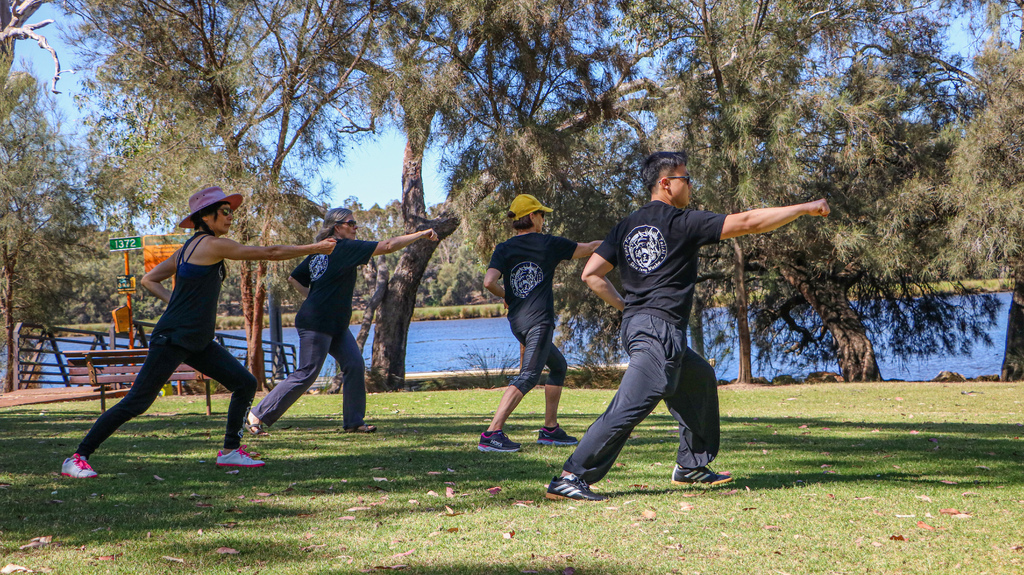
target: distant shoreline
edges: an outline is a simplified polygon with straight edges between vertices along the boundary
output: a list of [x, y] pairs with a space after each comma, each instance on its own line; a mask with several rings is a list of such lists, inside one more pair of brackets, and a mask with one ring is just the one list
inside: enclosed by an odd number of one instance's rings
[[[424, 321], [489, 318], [505, 317], [506, 313], [505, 306], [501, 303], [452, 306], [436, 306], [415, 308], [412, 321]], [[959, 282], [969, 289], [981, 293], [995, 293], [1012, 291], [1015, 285], [1010, 277], [1005, 279], [973, 280]], [[244, 319], [240, 316], [217, 316], [217, 329], [222, 330], [244, 329]], [[96, 331], [106, 331], [109, 327], [108, 323], [96, 324], [73, 324], [65, 327]], [[934, 287], [938, 293], [953, 294], [953, 282], [937, 282]], [[295, 313], [283, 313], [282, 318], [282, 327], [294, 327]], [[361, 325], [364, 310], [353, 310], [351, 325]], [[264, 328], [269, 327], [269, 318], [264, 314]], [[136, 318], [136, 320], [156, 322], [158, 318], [150, 319]]]

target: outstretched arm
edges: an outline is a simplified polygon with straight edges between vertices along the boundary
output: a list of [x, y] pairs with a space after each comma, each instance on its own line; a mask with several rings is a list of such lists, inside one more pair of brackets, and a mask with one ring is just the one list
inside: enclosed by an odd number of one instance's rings
[[600, 246], [602, 242], [601, 240], [584, 243], [577, 243], [577, 246], [573, 254], [572, 259], [580, 259], [592, 255], [596, 249]]
[[491, 293], [500, 298], [504, 299], [505, 295], [504, 289], [498, 284], [498, 280], [501, 276], [501, 272], [494, 268], [488, 268], [485, 274], [484, 281], [484, 287]]
[[406, 247], [421, 238], [426, 237], [434, 241], [438, 241], [438, 237], [436, 233], [432, 228], [410, 234], [395, 237], [382, 241], [378, 242], [377, 246], [373, 253], [374, 256], [392, 253]]
[[750, 234], [769, 232], [791, 222], [804, 215], [817, 216], [829, 216], [830, 209], [825, 198], [811, 202], [783, 207], [757, 209], [726, 216], [720, 239], [724, 240]]
[[247, 246], [225, 238], [215, 238], [200, 245], [198, 251], [202, 250], [201, 255], [197, 253], [201, 261], [195, 263], [206, 265], [225, 259], [234, 260], [267, 260], [276, 261], [287, 260], [302, 256], [314, 254], [330, 254], [333, 250], [337, 241], [333, 238], [328, 238], [317, 243], [304, 245]]
[[582, 279], [588, 286], [593, 291], [604, 301], [621, 312], [624, 308], [624, 301], [611, 282], [606, 276], [613, 268], [614, 266], [598, 254], [593, 254], [586, 264], [582, 275]]

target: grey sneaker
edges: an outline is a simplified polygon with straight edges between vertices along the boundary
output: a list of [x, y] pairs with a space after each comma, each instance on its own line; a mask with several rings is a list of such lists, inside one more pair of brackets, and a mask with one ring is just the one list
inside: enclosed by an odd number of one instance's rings
[[556, 446], [569, 446], [578, 444], [578, 438], [567, 435], [559, 425], [555, 430], [550, 432], [542, 427], [539, 431], [539, 435], [536, 443], [543, 445]]
[[573, 474], [563, 477], [554, 477], [548, 486], [546, 498], [554, 500], [569, 499], [587, 501], [601, 501], [609, 499], [605, 496], [592, 492], [589, 486], [585, 481]]
[[731, 482], [734, 479], [730, 476], [716, 473], [709, 468], [704, 466], [694, 469], [687, 469], [676, 465], [672, 478], [672, 483], [679, 485], [700, 485], [715, 486]]
[[486, 436], [482, 432], [478, 444], [478, 450], [484, 452], [515, 452], [520, 449], [521, 444], [514, 442], [510, 439], [500, 430], [496, 430], [490, 436]]

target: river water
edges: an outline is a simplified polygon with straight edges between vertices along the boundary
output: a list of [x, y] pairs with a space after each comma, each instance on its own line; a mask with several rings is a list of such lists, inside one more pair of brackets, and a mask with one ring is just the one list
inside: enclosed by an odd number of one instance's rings
[[[406, 367], [407, 373], [478, 369], [485, 363], [490, 370], [504, 366], [518, 366], [519, 345], [511, 333], [508, 322], [504, 317], [483, 319], [447, 320], [413, 322], [409, 330]], [[878, 362], [883, 378], [913, 381], [931, 380], [942, 371], [954, 371], [968, 377], [997, 374], [1001, 370], [1006, 334], [1007, 310], [1011, 293], [1000, 293], [995, 295], [1002, 305], [996, 322], [987, 330], [993, 345], [976, 344], [969, 354], [950, 355], [943, 352], [921, 358], [879, 357]], [[803, 377], [809, 369], [805, 367], [798, 368], [784, 361], [770, 366], [758, 366], [758, 359], [755, 352], [754, 363], [754, 375], [772, 378], [783, 373]], [[720, 379], [734, 379], [738, 372], [738, 364], [734, 353], [724, 353], [716, 359], [716, 371]], [[295, 328], [285, 328], [284, 341], [298, 346], [298, 337]], [[813, 370], [839, 372], [839, 367], [834, 361], [814, 366]], [[373, 334], [372, 330], [364, 350], [364, 361], [369, 365]], [[334, 361], [328, 357], [321, 375], [328, 376], [334, 373]], [[358, 333], [358, 326], [351, 326], [353, 334]], [[570, 364], [579, 359], [567, 356]], [[736, 349], [735, 342], [724, 347]], [[226, 332], [244, 335], [242, 331]], [[264, 337], [269, 337], [269, 331], [265, 330]]]

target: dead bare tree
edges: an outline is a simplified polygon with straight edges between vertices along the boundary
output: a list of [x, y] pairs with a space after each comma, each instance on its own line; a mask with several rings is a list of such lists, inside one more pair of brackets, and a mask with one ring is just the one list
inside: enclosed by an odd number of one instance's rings
[[35, 40], [39, 47], [49, 52], [53, 59], [55, 67], [55, 73], [52, 79], [51, 90], [55, 94], [60, 92], [56, 90], [56, 84], [62, 74], [75, 72], [71, 69], [63, 70], [57, 53], [49, 44], [46, 37], [35, 31], [55, 22], [49, 19], [31, 24], [27, 22], [44, 2], [44, 0], [25, 0], [19, 4], [11, 5], [9, 0], [0, 0], [0, 70], [8, 69], [14, 58], [16, 40]]

